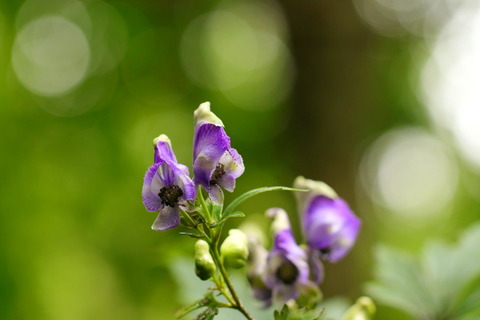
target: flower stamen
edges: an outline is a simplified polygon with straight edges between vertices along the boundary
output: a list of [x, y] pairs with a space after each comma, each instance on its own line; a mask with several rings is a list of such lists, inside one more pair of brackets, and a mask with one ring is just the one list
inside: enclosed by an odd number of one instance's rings
[[166, 205], [167, 206], [173, 207], [178, 203], [178, 199], [183, 195], [183, 191], [182, 190], [179, 186], [175, 185], [169, 185], [160, 189], [160, 191], [158, 194], [161, 200], [162, 204]]
[[224, 168], [224, 164], [220, 163], [218, 163], [216, 167], [214, 172], [213, 172], [211, 180], [209, 182], [210, 185], [214, 185], [218, 183], [218, 181], [222, 178], [225, 173]]

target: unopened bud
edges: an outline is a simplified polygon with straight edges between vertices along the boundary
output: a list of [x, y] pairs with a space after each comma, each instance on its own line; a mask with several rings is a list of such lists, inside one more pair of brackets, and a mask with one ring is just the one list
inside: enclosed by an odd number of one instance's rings
[[280, 208], [271, 208], [266, 211], [266, 216], [272, 219], [271, 231], [273, 236], [274, 236], [280, 231], [284, 230], [291, 229], [291, 227], [287, 212], [284, 210]]
[[304, 307], [312, 309], [316, 307], [318, 303], [323, 299], [323, 295], [319, 288], [317, 284], [310, 282], [301, 283], [297, 286], [299, 295], [296, 300], [298, 305]]
[[202, 280], [207, 280], [214, 274], [215, 270], [215, 264], [209, 250], [209, 246], [207, 242], [203, 240], [198, 240], [195, 245], [195, 272], [198, 277]]
[[376, 307], [372, 299], [368, 297], [364, 296], [358, 299], [355, 304], [350, 307], [345, 314], [341, 320], [369, 320], [373, 319], [373, 317], [376, 311]]
[[245, 266], [248, 256], [248, 245], [247, 236], [241, 230], [237, 229], [231, 229], [229, 232], [229, 236], [225, 239], [220, 249], [223, 260], [226, 267], [241, 268]]

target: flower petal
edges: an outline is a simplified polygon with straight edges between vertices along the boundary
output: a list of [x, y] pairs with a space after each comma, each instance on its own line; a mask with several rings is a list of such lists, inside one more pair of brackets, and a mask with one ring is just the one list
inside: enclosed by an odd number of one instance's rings
[[338, 198], [338, 196], [334, 190], [330, 186], [323, 182], [304, 178], [303, 176], [298, 176], [294, 181], [293, 186], [294, 188], [305, 189], [310, 190], [307, 192], [295, 192], [295, 196], [297, 200], [298, 211], [301, 215], [300, 219], [304, 219], [303, 215], [305, 212], [307, 207], [310, 202], [315, 196], [322, 195], [332, 199]]
[[313, 198], [305, 210], [304, 227], [308, 244], [312, 247], [323, 251], [323, 256], [333, 262], [337, 261], [343, 257], [349, 250], [354, 243], [361, 223], [359, 219], [353, 214], [348, 205], [344, 200], [339, 198], [333, 199], [321, 195]]
[[223, 164], [226, 175], [228, 175], [234, 178], [235, 179], [242, 175], [245, 169], [242, 158], [235, 148], [229, 148], [224, 154], [219, 161], [219, 162]]
[[320, 259], [320, 252], [316, 250], [309, 248], [309, 251], [307, 255], [308, 256], [309, 264], [311, 272], [310, 277], [314, 283], [319, 284], [323, 282], [324, 276], [324, 268], [322, 263]]
[[332, 245], [330, 252], [322, 255], [323, 257], [331, 262], [336, 262], [344, 257], [352, 247], [356, 240], [361, 223], [359, 219], [353, 219], [339, 232], [339, 236], [335, 240]]
[[224, 200], [224, 196], [223, 192], [219, 186], [216, 185], [212, 185], [207, 188], [207, 191], [212, 202], [216, 205], [223, 205]]
[[177, 163], [177, 160], [171, 146], [171, 142], [169, 138], [165, 135], [163, 134], [158, 137], [154, 139], [154, 163], [160, 162], [161, 160], [165, 161], [169, 163]]
[[196, 195], [196, 192], [195, 185], [191, 179], [188, 176], [184, 175], [178, 175], [177, 177], [176, 184], [182, 189], [183, 193], [183, 195], [179, 198], [180, 202], [184, 202], [188, 200], [194, 200]]
[[278, 302], [285, 302], [291, 299], [298, 297], [298, 285], [309, 281], [309, 268], [306, 253], [297, 245], [290, 228], [283, 229], [276, 233], [274, 240], [274, 245], [267, 258], [267, 266], [264, 281], [267, 286], [272, 289], [273, 299]]
[[220, 159], [230, 145], [230, 140], [222, 127], [209, 123], [204, 124], [195, 129], [194, 148], [194, 172], [195, 176], [194, 181], [198, 184], [202, 184], [204, 187], [208, 185], [211, 179], [213, 173]]
[[226, 190], [230, 192], [233, 192], [236, 184], [236, 182], [235, 178], [229, 175], [225, 174], [217, 181], [217, 184], [222, 187]]
[[286, 285], [280, 284], [273, 288], [272, 291], [273, 301], [274, 301], [278, 303], [283, 303], [296, 298], [298, 297], [298, 293], [297, 289], [295, 285]]
[[150, 167], [147, 171], [144, 178], [144, 182], [142, 190], [142, 198], [144, 205], [148, 211], [153, 212], [158, 211], [163, 208], [163, 203], [162, 205], [161, 200], [158, 195], [159, 190], [163, 187], [162, 183], [160, 179], [158, 179], [158, 169], [162, 163], [156, 163]]
[[180, 217], [179, 210], [178, 206], [173, 207], [165, 206], [159, 213], [155, 221], [152, 226], [152, 229], [156, 231], [165, 231], [172, 228], [177, 226], [180, 222]]

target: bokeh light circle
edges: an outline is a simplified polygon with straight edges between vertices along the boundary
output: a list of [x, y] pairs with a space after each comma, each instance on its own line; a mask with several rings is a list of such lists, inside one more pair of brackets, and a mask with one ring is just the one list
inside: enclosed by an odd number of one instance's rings
[[432, 121], [438, 126], [450, 132], [461, 153], [473, 167], [480, 173], [480, 91], [478, 87], [480, 79], [480, 2], [475, 5], [466, 5], [460, 9], [452, 20], [446, 26], [431, 45], [432, 51], [422, 68], [420, 97], [424, 101]]
[[60, 96], [78, 86], [84, 78], [88, 69], [90, 58], [90, 47], [83, 31], [76, 25], [63, 17], [51, 15], [36, 19], [24, 26], [18, 33], [13, 47], [12, 58], [12, 66], [20, 82], [32, 92], [41, 96]]
[[224, 1], [212, 11], [192, 21], [186, 29], [182, 38], [180, 50], [183, 67], [191, 80], [204, 87], [221, 92], [232, 104], [242, 108], [254, 110], [265, 110], [279, 105], [288, 95], [291, 89], [294, 70], [291, 55], [286, 43], [285, 21], [279, 8], [275, 6], [274, 1], [257, 2], [245, 0]]
[[363, 158], [360, 170], [360, 179], [365, 190], [374, 202], [390, 211], [408, 219], [419, 220], [428, 218], [436, 214], [446, 212], [449, 205], [454, 195], [458, 179], [458, 170], [455, 160], [444, 144], [437, 138], [425, 131], [417, 128], [409, 127], [389, 131], [374, 142]]

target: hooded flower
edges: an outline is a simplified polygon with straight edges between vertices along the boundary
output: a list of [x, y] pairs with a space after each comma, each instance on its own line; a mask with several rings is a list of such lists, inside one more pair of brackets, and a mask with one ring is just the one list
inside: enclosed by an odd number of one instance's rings
[[265, 273], [267, 260], [268, 252], [262, 244], [260, 238], [254, 235], [248, 235], [248, 247], [249, 253], [247, 263], [247, 278], [250, 284], [253, 296], [258, 300], [262, 302], [263, 307], [268, 307], [271, 305], [272, 295], [272, 291], [265, 283], [263, 277]]
[[169, 139], [166, 135], [161, 135], [154, 140], [154, 164], [146, 171], [142, 192], [142, 200], [147, 210], [151, 212], [159, 212], [158, 216], [151, 228], [157, 231], [165, 231], [178, 225], [180, 221], [180, 217], [179, 213], [180, 207], [186, 205], [186, 200], [194, 200], [196, 193], [194, 183], [189, 177], [189, 171], [187, 167], [178, 163], [171, 147], [171, 143]]
[[245, 169], [242, 158], [235, 149], [230, 147], [230, 139], [225, 132], [223, 123], [215, 114], [210, 111], [210, 102], [205, 102], [199, 106], [194, 113], [195, 123], [194, 146], [193, 164], [195, 177], [194, 178], [195, 184], [203, 186], [209, 194], [211, 200], [216, 204], [223, 204], [223, 193], [220, 186], [232, 193], [235, 187], [235, 180], [242, 175]]
[[267, 210], [267, 215], [274, 219], [273, 227], [274, 239], [273, 247], [268, 255], [266, 269], [264, 277], [264, 282], [272, 291], [272, 297], [275, 302], [285, 302], [291, 299], [297, 299], [300, 295], [302, 290], [307, 287], [311, 287], [312, 283], [309, 278], [309, 269], [307, 253], [298, 246], [293, 236], [287, 214], [283, 209], [275, 208]]
[[336, 262], [345, 256], [355, 242], [361, 223], [360, 219], [353, 213], [346, 202], [342, 199], [338, 197], [334, 190], [324, 183], [317, 181], [309, 180], [299, 176], [294, 183], [295, 188], [309, 189], [310, 192], [297, 195], [298, 202], [303, 224], [304, 233], [308, 244], [311, 248], [318, 249], [323, 258], [332, 262]]

